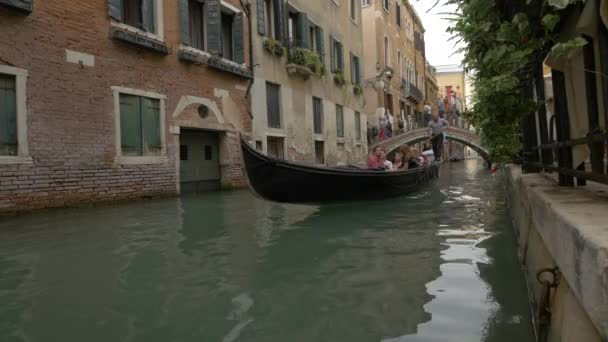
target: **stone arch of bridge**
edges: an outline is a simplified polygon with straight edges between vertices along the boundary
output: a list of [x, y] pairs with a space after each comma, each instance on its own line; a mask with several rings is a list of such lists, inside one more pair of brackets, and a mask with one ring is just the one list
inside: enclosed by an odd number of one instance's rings
[[[491, 164], [491, 157], [489, 153], [481, 144], [479, 136], [470, 131], [451, 127], [445, 130], [445, 139], [455, 141], [461, 143], [477, 152], [488, 165], [489, 167]], [[370, 150], [372, 150], [376, 147], [383, 147], [388, 153], [393, 152], [399, 148], [402, 144], [413, 144], [428, 140], [428, 129], [419, 129], [413, 131], [407, 132], [372, 145], [370, 146]]]

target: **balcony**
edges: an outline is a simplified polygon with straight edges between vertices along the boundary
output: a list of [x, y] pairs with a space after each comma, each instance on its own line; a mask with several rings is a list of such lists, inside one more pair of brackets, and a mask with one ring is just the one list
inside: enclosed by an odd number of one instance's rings
[[418, 88], [413, 84], [405, 79], [401, 79], [400, 82], [400, 87], [402, 94], [402, 96], [417, 103], [421, 103], [424, 99], [423, 95], [420, 89]]

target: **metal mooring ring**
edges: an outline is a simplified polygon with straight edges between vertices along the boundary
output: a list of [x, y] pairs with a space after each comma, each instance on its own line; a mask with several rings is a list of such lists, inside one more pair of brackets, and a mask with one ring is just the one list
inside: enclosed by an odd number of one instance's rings
[[[558, 267], [554, 267], [556, 268], [543, 268], [538, 271], [536, 275], [537, 281], [542, 285], [555, 288], [559, 285], [560, 277], [561, 274]], [[552, 280], [550, 281], [541, 277], [545, 274], [551, 274], [552, 278]]]

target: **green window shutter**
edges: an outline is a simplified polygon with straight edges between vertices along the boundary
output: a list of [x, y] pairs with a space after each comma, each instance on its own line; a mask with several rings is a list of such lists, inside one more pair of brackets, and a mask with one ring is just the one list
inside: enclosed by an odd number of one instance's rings
[[190, 36], [190, 30], [189, 7], [189, 0], [179, 0], [180, 25], [180, 37], [181, 43], [187, 45], [191, 45]]
[[361, 117], [360, 112], [355, 112], [355, 122], [356, 136], [356, 140], [361, 140]]
[[323, 30], [322, 28], [317, 26], [315, 29], [316, 37], [316, 41], [317, 47], [316, 45], [316, 50], [320, 57], [322, 63], [326, 62], [325, 61], [324, 39]]
[[336, 131], [337, 137], [344, 137], [344, 124], [343, 111], [343, 107], [340, 105], [336, 105]]
[[265, 0], [256, 0], [256, 4], [257, 26], [258, 32], [261, 36], [266, 34], [265, 29], [266, 25], [265, 18]]
[[349, 52], [350, 62], [350, 71], [351, 81], [354, 85], [356, 82], [355, 63], [355, 57], [352, 52]]
[[108, 14], [111, 18], [121, 22], [123, 21], [123, 7], [122, 0], [107, 0], [108, 12]]
[[142, 21], [143, 29], [147, 32], [156, 33], [155, 6], [155, 0], [142, 0]]
[[336, 46], [335, 41], [332, 35], [329, 36], [330, 40], [330, 66], [331, 72], [335, 72], [336, 70], [337, 65], [336, 64]]
[[339, 43], [338, 41], [336, 49], [337, 51], [337, 69], [341, 71], [344, 76], [345, 71], [344, 68], [343, 46], [342, 43]]
[[140, 97], [131, 95], [120, 94], [120, 122], [121, 150], [123, 155], [142, 155], [143, 151], [142, 146], [141, 106]]
[[221, 52], [221, 5], [220, 0], [206, 0], [207, 20], [207, 51], [213, 55], [219, 55]]
[[144, 154], [156, 154], [160, 153], [161, 149], [160, 110], [160, 100], [145, 97], [141, 97], [141, 120]]
[[242, 13], [237, 13], [234, 18], [233, 25], [234, 49], [235, 62], [241, 64], [245, 62], [244, 41], [244, 22]]
[[16, 118], [17, 114], [16, 99], [16, 80], [15, 76], [9, 75], [4, 75], [0, 74], [0, 155], [17, 155], [17, 129]]
[[296, 37], [298, 41], [298, 47], [307, 49], [311, 48], [309, 41], [309, 28], [307, 15], [303, 12], [299, 12], [297, 16], [297, 22], [296, 24], [297, 28]]
[[286, 15], [285, 14], [285, 7], [282, 0], [272, 0], [273, 6], [275, 35], [275, 39], [287, 45], [285, 39], [286, 39], [285, 30]]

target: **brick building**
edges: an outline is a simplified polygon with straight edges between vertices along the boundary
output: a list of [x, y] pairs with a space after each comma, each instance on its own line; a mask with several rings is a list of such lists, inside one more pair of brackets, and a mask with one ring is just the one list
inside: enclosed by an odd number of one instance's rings
[[0, 212], [15, 212], [47, 207], [57, 207], [123, 199], [175, 194], [210, 187], [239, 187], [245, 185], [237, 132], [251, 130], [247, 91], [251, 75], [247, 60], [248, 23], [238, 0], [208, 0], [204, 2], [183, 0], [90, 0], [84, 1], [0, 0], [0, 151]]

